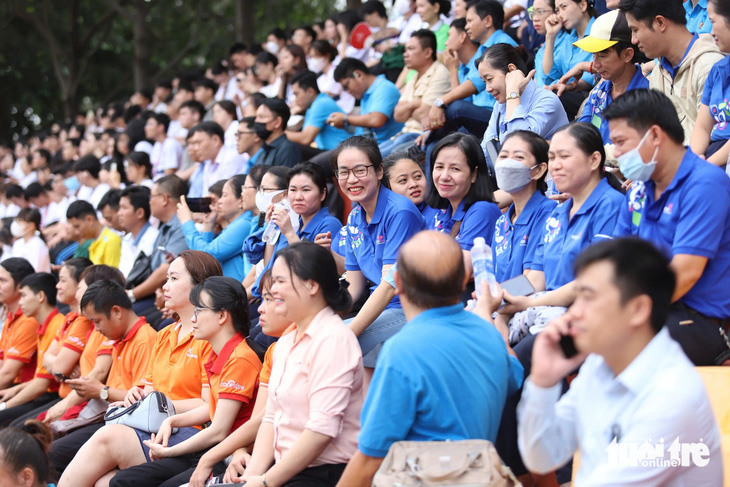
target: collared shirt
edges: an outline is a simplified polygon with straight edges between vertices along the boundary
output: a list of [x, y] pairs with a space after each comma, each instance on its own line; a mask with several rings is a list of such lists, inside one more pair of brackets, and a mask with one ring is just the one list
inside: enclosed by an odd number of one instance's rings
[[146, 321], [142, 316], [124, 337], [115, 343], [112, 353], [112, 363], [106, 383], [109, 387], [122, 390], [128, 390], [134, 386], [144, 386], [143, 380], [146, 373], [157, 333]]
[[[361, 115], [378, 112], [386, 116], [387, 120], [385, 124], [380, 128], [370, 129], [375, 135], [378, 143], [382, 143], [398, 133], [402, 130], [404, 123], [396, 122], [393, 117], [394, 109], [400, 98], [400, 92], [396, 86], [383, 75], [379, 75], [373, 82], [363, 95], [361, 102]], [[366, 130], [362, 127], [358, 127], [355, 132], [356, 135], [364, 135]]]
[[496, 278], [499, 283], [522, 274], [526, 270], [531, 269], [536, 251], [544, 231], [547, 220], [557, 205], [555, 201], [549, 199], [539, 192], [535, 191], [513, 224], [511, 220], [515, 212], [514, 203], [510, 206], [507, 212], [499, 217], [495, 225], [491, 244]]
[[17, 360], [24, 364], [21, 370], [15, 380], [15, 383], [25, 382], [33, 378], [36, 369], [37, 349], [37, 331], [39, 324], [35, 318], [25, 316], [20, 307], [14, 314], [8, 313], [2, 329], [2, 334], [0, 337], [0, 360]]
[[126, 278], [129, 275], [140, 252], [143, 252], [147, 257], [151, 256], [154, 250], [154, 244], [159, 231], [146, 222], [136, 237], [129, 231], [122, 239], [121, 246], [121, 254], [119, 264], [119, 269]]
[[472, 83], [478, 92], [472, 96], [472, 103], [477, 106], [492, 109], [496, 102], [495, 98], [486, 91], [486, 84], [479, 74], [476, 64], [486, 49], [498, 43], [504, 43], [514, 47], [518, 44], [507, 34], [501, 30], [497, 30], [486, 40], [484, 44], [480, 45], [477, 51], [468, 64], [469, 71], [466, 78]]
[[285, 456], [306, 429], [333, 438], [328, 446], [309, 466], [347, 463], [357, 450], [357, 435], [360, 425], [359, 420], [363, 399], [362, 383], [363, 379], [362, 353], [356, 337], [331, 308], [327, 307], [318, 312], [303, 334], [298, 338], [294, 332], [281, 337], [274, 351], [273, 364], [269, 382], [269, 394], [263, 421], [272, 423], [274, 428], [274, 458], [277, 463]]
[[292, 167], [302, 161], [301, 151], [297, 145], [287, 139], [286, 134], [283, 134], [269, 143], [264, 143], [262, 150], [262, 154], [256, 159], [256, 164], [263, 164], [277, 166], [283, 166]]
[[176, 256], [181, 252], [187, 249], [184, 235], [177, 215], [174, 215], [169, 221], [160, 225], [159, 232], [154, 244], [154, 248], [151, 256], [151, 268], [156, 269], [167, 262], [164, 253], [157, 248], [162, 247]]
[[[536, 72], [534, 78], [539, 87], [548, 86], [557, 82], [565, 73], [560, 71], [558, 64], [554, 62], [551, 71], [545, 75], [543, 68], [543, 62], [545, 51], [544, 43], [537, 51], [535, 55], [535, 68]], [[571, 42], [571, 38], [567, 31], [561, 29], [556, 36], [554, 44], [554, 52], [564, 49], [563, 44]]]
[[89, 247], [89, 259], [96, 265], [107, 265], [113, 267], [118, 267], [121, 255], [121, 237], [117, 234], [107, 227], [104, 227], [98, 238], [91, 243]]
[[[87, 345], [87, 341], [89, 336], [94, 329], [93, 323], [84, 316], [74, 312], [70, 312], [64, 318], [64, 322], [57, 332], [55, 338], [59, 352], [61, 348], [66, 348], [75, 352], [79, 355], [79, 361]], [[65, 398], [72, 390], [70, 386], [65, 383], [60, 383], [59, 396]], [[90, 370], [86, 371], [81, 367], [81, 375], [86, 375]]]
[[[603, 113], [608, 106], [613, 102], [612, 92], [613, 88], [613, 83], [608, 80], [603, 80], [592, 89], [584, 106], [583, 111], [577, 121], [590, 123], [597, 127], [601, 133], [604, 144], [610, 144], [609, 131], [609, 124], [605, 119]], [[638, 89], [648, 89], [649, 85], [649, 81], [643, 74], [640, 66], [636, 66], [634, 75], [626, 88], [626, 92]]]
[[[561, 384], [546, 389], [538, 387], [527, 379], [518, 408], [518, 443], [524, 463], [531, 471], [547, 472], [564, 464], [580, 448], [581, 462], [575, 484], [591, 486], [615, 485], [670, 486], [718, 486], [722, 484], [722, 457], [719, 430], [702, 381], [683, 351], [664, 327], [617, 377], [602, 357], [594, 354], [587, 358], [566, 394], [561, 397]], [[702, 444], [709, 450], [709, 463], [700, 467], [690, 460], [686, 466], [670, 466], [672, 448], [687, 447], [691, 444]], [[631, 466], [620, 463], [639, 459], [637, 450], [647, 452], [647, 448], [661, 447], [659, 457], [648, 457], [653, 464]], [[680, 443], [672, 446], [675, 439]]]
[[508, 353], [503, 339], [496, 329], [474, 314], [463, 310], [461, 303], [451, 306], [429, 309], [417, 315], [383, 345], [361, 415], [362, 428], [359, 437], [359, 450], [366, 455], [381, 458], [385, 456], [393, 442], [400, 441], [426, 441], [480, 439], [495, 440], [507, 395], [517, 390], [522, 383], [524, 372], [520, 362]]
[[227, 154], [221, 149], [214, 160], [208, 160], [204, 162], [203, 171], [202, 194], [207, 195], [210, 187], [220, 180], [226, 180], [237, 174], [242, 172], [242, 168], [246, 166], [242, 164], [237, 160], [228, 158]]
[[703, 33], [710, 33], [712, 29], [712, 25], [707, 12], [707, 0], [699, 0], [696, 5], [693, 6], [692, 0], [687, 0], [683, 2], [686, 13], [687, 24], [686, 25], [687, 29], [692, 33], [700, 34]]
[[701, 103], [708, 106], [711, 115], [716, 122], [712, 130], [710, 140], [715, 141], [727, 140], [730, 139], [730, 105], [727, 100], [730, 100], [730, 57], [726, 57], [714, 65], [708, 75], [702, 95]]
[[635, 181], [622, 206], [615, 232], [617, 236], [633, 235], [651, 241], [671, 257], [681, 253], [709, 258], [701, 277], [680, 301], [709, 317], [730, 318], [730, 296], [717, 290], [730, 286], [730, 181], [721, 169], [701, 159], [690, 150], [686, 150], [684, 157], [672, 181], [659, 198], [655, 199], [655, 182], [651, 180], [645, 183]]
[[48, 349], [53, 342], [57, 333], [63, 326], [65, 322], [65, 317], [54, 308], [43, 323], [37, 328], [37, 362], [36, 366], [35, 377], [50, 380], [48, 392], [54, 392], [59, 390], [59, 383], [55, 381], [52, 373], [45, 369], [43, 365], [43, 358]]
[[459, 231], [455, 238], [463, 250], [471, 251], [475, 237], [483, 237], [490, 234], [501, 212], [496, 204], [485, 201], [474, 202], [467, 211], [464, 211], [465, 203], [463, 199], [452, 214], [452, 209], [450, 203], [445, 209], [436, 209], [426, 206], [422, 213], [426, 223], [427, 229], [449, 234], [456, 222], [462, 222]]
[[162, 392], [172, 400], [179, 400], [200, 398], [204, 387], [208, 387], [208, 378], [204, 367], [208, 360], [211, 352], [210, 344], [204, 340], [195, 340], [192, 330], [185, 337], [180, 337], [181, 322], [176, 322], [164, 328], [157, 334], [146, 375], [143, 382], [146, 386], [151, 386], [154, 390]]
[[[577, 32], [574, 28], [568, 34], [566, 41], [560, 45], [556, 44], [554, 52], [554, 64], [556, 64], [561, 75], [565, 74], [577, 64], [584, 61], [593, 61], [593, 54], [585, 51], [573, 45], [573, 44], [579, 40]], [[581, 80], [585, 81], [590, 86], [595, 85], [595, 79], [589, 71], [582, 75]], [[589, 22], [584, 33], [584, 37], [589, 35], [596, 17], [592, 17]]]
[[679, 64], [673, 66], [670, 61], [663, 56], [660, 59], [660, 63], [661, 67], [665, 69], [670, 75], [674, 79], [679, 71], [680, 67], [687, 57], [694, 44], [699, 38], [699, 34], [694, 34]]
[[[422, 104], [429, 105], [433, 105], [436, 99], [447, 93], [450, 89], [450, 75], [448, 70], [443, 64], [435, 60], [422, 76], [415, 75], [404, 86], [400, 101], [411, 101], [419, 97]], [[411, 117], [405, 123], [403, 132], [418, 133], [422, 132], [423, 128], [419, 119]]]
[[330, 113], [344, 113], [343, 111], [332, 98], [325, 93], [320, 93], [307, 110], [304, 119], [303, 130], [311, 126], [317, 128], [319, 131], [315, 137], [315, 142], [318, 148], [324, 150], [331, 150], [337, 147], [340, 142], [351, 136], [347, 131], [328, 125], [326, 121]]
[[196, 162], [197, 166], [190, 178], [189, 183], [189, 190], [187, 194], [187, 198], [197, 198], [204, 197], [204, 184], [206, 169], [206, 165], [210, 164], [210, 160], [202, 162]]
[[244, 275], [243, 246], [245, 240], [250, 233], [250, 221], [242, 213], [233, 221], [229, 223], [216, 238], [212, 232], [197, 232], [194, 221], [190, 220], [181, 226], [185, 236], [185, 240], [189, 249], [206, 252], [216, 258], [220, 263], [223, 269], [223, 275], [242, 281], [246, 276]]
[[604, 239], [611, 238], [623, 200], [623, 195], [611, 187], [605, 177], [599, 183], [577, 212], [570, 218], [573, 202], [572, 198], [555, 207], [545, 226], [543, 236], [538, 246], [532, 266], [533, 270], [544, 271], [546, 291], [557, 289], [573, 280], [573, 262], [580, 252], [591, 244]]
[[[353, 271], [362, 271], [365, 277], [374, 283], [371, 291], [375, 289], [382, 279], [382, 269], [384, 265], [395, 264], [400, 246], [424, 228], [425, 222], [423, 216], [409, 199], [380, 186], [375, 210], [368, 224], [365, 211], [358, 205], [349, 214], [347, 224], [347, 239], [345, 255], [345, 269]], [[397, 296], [389, 303], [388, 308], [399, 308], [401, 305]]]
[[51, 265], [49, 251], [47, 246], [43, 239], [38, 235], [34, 235], [29, 239], [19, 238], [13, 243], [11, 253], [8, 257], [18, 257], [23, 258], [29, 261], [36, 272], [42, 272], [51, 273]]
[[205, 366], [210, 388], [209, 412], [211, 421], [214, 417], [219, 399], [225, 399], [243, 402], [238, 412], [231, 429], [233, 431], [250, 419], [253, 409], [258, 389], [258, 376], [262, 365], [261, 361], [254, 351], [249, 347], [245, 339], [239, 334], [235, 334], [221, 349], [220, 355], [216, 355], [214, 351], [210, 352], [209, 359]]
[[180, 143], [174, 137], [167, 137], [161, 142], [155, 142], [150, 155], [150, 162], [152, 166], [152, 176], [155, 181], [164, 175], [166, 170], [175, 169], [179, 168], [182, 157], [183, 149]]

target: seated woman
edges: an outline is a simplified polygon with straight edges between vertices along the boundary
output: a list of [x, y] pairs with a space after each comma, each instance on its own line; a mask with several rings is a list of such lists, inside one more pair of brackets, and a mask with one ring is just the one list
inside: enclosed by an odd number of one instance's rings
[[[552, 69], [545, 73], [543, 63], [547, 42], [544, 42], [536, 52], [534, 60], [536, 72], [534, 78], [539, 87], [549, 86], [558, 82], [562, 74], [558, 68], [557, 64], [553, 63]], [[553, 4], [547, 0], [534, 0], [533, 4], [528, 13], [537, 34], [547, 37], [547, 25], [546, 20], [551, 16], [555, 14]], [[569, 34], [564, 29], [559, 28], [552, 38], [552, 52], [562, 49], [562, 44], [568, 41]]]
[[290, 107], [294, 102], [294, 96], [290, 82], [292, 76], [297, 72], [308, 69], [306, 61], [306, 54], [300, 46], [293, 44], [288, 44], [279, 51], [278, 63], [276, 67], [276, 72], [280, 80], [278, 98], [283, 99]]
[[[202, 398], [208, 396], [208, 385], [204, 366], [211, 352], [209, 343], [194, 339], [193, 326], [194, 307], [189, 298], [192, 288], [210, 276], [222, 275], [221, 267], [215, 258], [204, 252], [185, 250], [170, 265], [167, 282], [163, 287], [166, 307], [177, 314], [179, 320], [160, 331], [157, 335], [144, 383], [144, 389], [137, 386], [132, 387], [125, 398], [124, 405], [128, 406], [142, 399], [153, 390], [161, 392], [172, 400], [177, 414], [181, 414], [201, 406], [206, 407]], [[61, 477], [59, 485], [91, 486], [106, 482], [113, 476], [116, 468], [127, 468], [144, 462], [149, 453], [142, 441], [149, 439], [149, 433], [113, 423], [102, 428], [80, 449]], [[168, 446], [176, 445], [198, 433], [196, 428], [183, 428], [168, 439]], [[92, 461], [100, 452], [104, 452], [100, 459]], [[91, 461], [93, 468], [88, 467]]]
[[538, 245], [542, 238], [544, 228], [548, 218], [556, 206], [556, 202], [545, 197], [549, 145], [543, 138], [533, 132], [517, 130], [506, 136], [495, 165], [497, 183], [501, 190], [509, 194], [513, 202], [505, 213], [498, 218], [494, 227], [491, 246], [496, 280], [502, 282], [528, 272], [532, 267]]
[[[256, 165], [251, 167], [247, 175], [242, 189], [243, 215], [250, 223], [249, 236], [260, 230], [263, 225], [262, 218], [256, 204], [257, 197], [261, 184], [263, 176], [268, 170], [270, 166], [266, 165]], [[253, 265], [244, 252], [244, 275], [247, 276], [250, 272]], [[243, 247], [245, 250], [245, 239]]]
[[604, 170], [605, 154], [600, 132], [592, 125], [584, 123], [574, 123], [558, 129], [551, 142], [549, 153], [549, 169], [557, 189], [562, 193], [570, 194], [571, 198], [555, 208], [548, 219], [533, 262], [527, 276], [537, 291], [544, 291], [528, 297], [513, 296], [505, 291], [504, 298], [509, 304], [498, 311], [502, 320], [514, 315], [510, 322], [510, 343], [515, 344], [529, 334], [536, 334], [554, 318], [562, 314], [574, 299], [575, 293], [573, 282], [572, 265], [577, 255], [590, 244], [605, 238], [610, 238], [620, 209], [624, 203], [624, 196], [612, 187]]
[[[333, 151], [331, 164], [343, 193], [356, 205], [348, 216], [347, 225], [347, 239], [345, 247], [345, 265], [350, 293], [354, 301], [374, 290], [396, 261], [398, 250], [403, 243], [424, 227], [424, 218], [411, 201], [382, 186], [381, 181], [383, 177], [382, 158], [376, 142], [372, 139], [361, 136], [354, 136], [344, 141]], [[377, 358], [377, 347], [400, 329], [406, 321], [398, 298], [394, 297], [379, 318], [365, 329], [353, 329], [360, 342], [365, 367], [373, 369]], [[370, 290], [366, 290], [368, 281], [374, 283]]]
[[416, 0], [416, 12], [421, 18], [424, 24], [423, 28], [427, 28], [435, 33], [437, 44], [437, 51], [440, 55], [446, 48], [446, 41], [448, 36], [449, 26], [449, 13], [451, 9], [451, 2], [444, 0]]
[[15, 218], [11, 225], [11, 234], [15, 239], [10, 254], [6, 257], [18, 257], [28, 260], [36, 272], [51, 272], [51, 263], [48, 248], [40, 234], [41, 217], [40, 213], [36, 208], [22, 208]]
[[[354, 107], [355, 99], [352, 95], [344, 90], [340, 83], [336, 82], [334, 78], [334, 71], [339, 62], [337, 50], [334, 45], [325, 40], [317, 40], [312, 42], [309, 52], [308, 66], [318, 75], [317, 81], [320, 92], [325, 93], [334, 99], [339, 107], [346, 113], [350, 113]], [[330, 18], [327, 22], [333, 22]]]
[[50, 477], [50, 468], [47, 454], [52, 440], [52, 434], [48, 427], [40, 421], [31, 420], [21, 426], [6, 428], [0, 431], [0, 471], [2, 475], [3, 486], [30, 487], [46, 487]]
[[273, 354], [273, 366], [269, 382], [269, 394], [264, 418], [257, 435], [252, 457], [241, 479], [249, 487], [310, 485], [335, 486], [347, 463], [356, 451], [360, 409], [363, 401], [363, 369], [357, 341], [336, 313], [346, 311], [351, 305], [350, 295], [340, 281], [333, 258], [325, 249], [312, 243], [301, 242], [284, 249], [278, 254], [272, 270], [272, 295], [276, 301], [275, 312], [296, 324], [296, 329], [279, 340]]
[[531, 78], [534, 73], [529, 70], [527, 63], [529, 57], [523, 47], [514, 48], [506, 44], [496, 44], [485, 50], [478, 62], [478, 70], [486, 85], [486, 89], [497, 101], [492, 113], [482, 144], [491, 170], [499, 150], [492, 151], [490, 146], [499, 145], [507, 134], [516, 130], [530, 130], [549, 141], [556, 129], [568, 123], [568, 117], [557, 96], [548, 90], [540, 89]]
[[[188, 248], [208, 253], [219, 261], [223, 269], [223, 274], [240, 281], [244, 279], [243, 270], [244, 266], [242, 249], [245, 238], [250, 234], [250, 220], [243, 215], [243, 206], [242, 191], [246, 179], [246, 175], [238, 175], [229, 179], [224, 186], [216, 210], [211, 212], [206, 215], [202, 234], [198, 232], [192, 219], [192, 213], [186, 202], [185, 197], [181, 196], [177, 211]], [[218, 236], [214, 237], [213, 230], [215, 223], [218, 218], [226, 221], [227, 225]]]
[[152, 167], [149, 156], [146, 152], [136, 151], [138, 152], [132, 152], [124, 159], [124, 170], [128, 182], [128, 186], [145, 186], [151, 190], [153, 185], [152, 176]]
[[[709, 162], [722, 167], [730, 160], [730, 109], [727, 103], [730, 91], [730, 57], [727, 56], [712, 67], [706, 81], [697, 120], [693, 130], [690, 142], [690, 148], [697, 154], [706, 158]], [[719, 0], [708, 0], [707, 11], [712, 23], [712, 32], [719, 49], [725, 53], [730, 52], [730, 9], [727, 3]]]
[[410, 156], [406, 151], [392, 153], [383, 159], [383, 168], [384, 172], [382, 182], [385, 187], [396, 193], [406, 197], [411, 200], [422, 213], [426, 207], [425, 200], [427, 195], [428, 183], [426, 176], [420, 164]]

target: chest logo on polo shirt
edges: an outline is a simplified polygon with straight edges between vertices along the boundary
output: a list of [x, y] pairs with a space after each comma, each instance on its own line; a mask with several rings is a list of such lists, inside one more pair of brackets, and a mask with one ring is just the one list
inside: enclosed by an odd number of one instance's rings
[[197, 359], [198, 357], [199, 356], [195, 354], [193, 349], [191, 346], [186, 352], [186, 357]]
[[527, 246], [529, 238], [529, 235], [524, 235], [520, 241], [519, 244], [520, 248], [521, 247]]
[[353, 250], [362, 246], [364, 237], [356, 225], [348, 225], [348, 230], [350, 234], [351, 238], [351, 245]]
[[554, 217], [550, 217], [546, 224], [546, 232], [544, 240], [544, 243], [547, 244], [551, 243], [560, 233], [561, 225], [560, 221]]
[[220, 386], [222, 388], [234, 389], [235, 390], [242, 391], [246, 390], [244, 386], [239, 384], [233, 380], [231, 379], [221, 383]]
[[663, 212], [664, 214], [668, 215], [672, 215], [673, 209], [673, 203], [670, 202], [667, 206], [664, 207]]
[[383, 245], [386, 243], [385, 236], [383, 235], [378, 235], [376, 241], [376, 245]]
[[83, 349], [85, 346], [85, 342], [79, 338], [75, 336], [71, 336], [66, 339], [67, 341], [72, 343], [79, 348]]
[[646, 188], [643, 182], [635, 182], [631, 190], [628, 205], [628, 209], [631, 214], [632, 225], [636, 227], [640, 226], [642, 215], [642, 211], [645, 205], [646, 199]]
[[709, 107], [711, 116], [717, 121], [717, 125], [715, 128], [716, 131], [724, 131], [730, 121], [730, 104], [726, 98], [722, 103], [716, 104], [711, 104]]

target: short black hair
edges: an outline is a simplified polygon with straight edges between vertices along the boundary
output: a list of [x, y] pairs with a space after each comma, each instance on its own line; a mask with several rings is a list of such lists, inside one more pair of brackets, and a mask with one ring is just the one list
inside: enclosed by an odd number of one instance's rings
[[118, 189], [110, 189], [101, 199], [97, 206], [97, 210], [100, 211], [104, 208], [108, 206], [114, 211], [118, 211], [119, 207], [119, 203], [121, 196], [122, 190]]
[[234, 42], [229, 49], [229, 56], [233, 54], [244, 52], [247, 50], [247, 45], [241, 42]]
[[284, 30], [278, 27], [275, 27], [268, 32], [267, 35], [274, 35], [277, 39], [285, 41], [287, 40], [286, 34], [285, 34]]
[[225, 137], [225, 133], [221, 126], [215, 122], [211, 121], [204, 121], [193, 127], [189, 132], [188, 137], [193, 135], [197, 132], [202, 132], [207, 134], [210, 136], [216, 136], [220, 139], [221, 143], [224, 143]]
[[28, 201], [33, 198], [35, 198], [43, 194], [47, 194], [47, 192], [39, 182], [33, 182], [26, 187], [24, 196], [27, 202]]
[[427, 29], [421, 29], [414, 31], [411, 35], [411, 37], [416, 37], [419, 41], [419, 43], [422, 49], [430, 48], [432, 51], [431, 58], [434, 62], [437, 58], [437, 43], [435, 34], [431, 30]]
[[78, 277], [77, 282], [81, 282], [82, 280], [88, 285], [92, 284], [97, 281], [104, 280], [110, 280], [118, 283], [123, 286], [125, 286], [125, 278], [119, 269], [105, 265], [90, 265], [83, 269], [83, 270]]
[[96, 212], [92, 204], [84, 200], [76, 200], [69, 205], [66, 215], [67, 219], [77, 218], [78, 219], [82, 219], [89, 215], [98, 220]]
[[466, 26], [466, 19], [464, 18], [459, 18], [455, 19], [451, 22], [450, 27], [455, 29], [459, 32], [465, 32]]
[[338, 83], [347, 78], [352, 78], [355, 71], [359, 71], [365, 74], [370, 74], [370, 70], [361, 60], [353, 58], [345, 58], [340, 63], [335, 70], [334, 75], [334, 79]]
[[256, 55], [255, 64], [266, 64], [271, 63], [275, 68], [278, 64], [278, 58], [274, 55], [266, 51], [262, 51]]
[[360, 12], [361, 16], [369, 15], [373, 13], [377, 13], [379, 17], [387, 19], [387, 13], [384, 4], [378, 0], [369, 0], [361, 5]]
[[657, 125], [674, 141], [679, 144], [683, 143], [685, 135], [675, 107], [671, 100], [663, 93], [654, 89], [638, 89], [628, 91], [612, 102], [604, 111], [604, 118], [608, 121], [619, 119], [626, 120], [627, 124], [636, 130], [646, 132], [652, 125]]
[[95, 282], [88, 287], [81, 300], [80, 307], [82, 311], [90, 305], [93, 305], [95, 311], [109, 317], [113, 306], [119, 306], [124, 309], [128, 310], [132, 310], [132, 304], [123, 286], [116, 282], [104, 279]]
[[[248, 336], [250, 327], [248, 298], [245, 290], [240, 282], [234, 278], [222, 276], [212, 276], [195, 285], [190, 294], [190, 302], [196, 307], [208, 307], [216, 311], [226, 311], [230, 312], [234, 330], [244, 337]], [[208, 303], [203, 302], [203, 292], [208, 296]]]
[[632, 237], [605, 240], [592, 245], [578, 255], [574, 263], [574, 275], [577, 276], [592, 264], [604, 261], [608, 261], [613, 265], [614, 271], [613, 281], [619, 289], [621, 296], [622, 304], [635, 297], [644, 294], [649, 296], [652, 302], [651, 325], [655, 332], [660, 331], [667, 319], [672, 297], [674, 293], [676, 282], [676, 277], [670, 266], [670, 260], [664, 255], [650, 242], [639, 238]]
[[75, 281], [78, 283], [84, 271], [88, 268], [93, 265], [93, 262], [89, 259], [85, 257], [75, 257], [67, 260], [63, 263], [63, 267], [66, 267]]
[[166, 134], [170, 124], [170, 118], [167, 114], [163, 113], [154, 113], [153, 115], [148, 118], [154, 119], [157, 124], [161, 124], [164, 128], [164, 131]]
[[36, 272], [27, 259], [16, 257], [11, 257], [0, 262], [0, 265], [10, 274], [16, 288], [27, 276], [28, 276]]
[[680, 25], [686, 25], [687, 21], [686, 16], [686, 12], [683, 5], [683, 0], [621, 0], [619, 4], [619, 10], [628, 14], [637, 20], [643, 22], [652, 29], [653, 20], [658, 16], [662, 16], [668, 20]]
[[159, 178], [155, 183], [157, 186], [159, 192], [166, 195], [173, 200], [180, 200], [180, 196], [187, 194], [187, 187], [185, 182], [179, 177], [177, 175], [171, 174]]
[[469, 8], [474, 8], [476, 13], [482, 21], [487, 16], [491, 16], [494, 25], [496, 29], [501, 29], [501, 27], [504, 23], [504, 6], [495, 0], [481, 0], [467, 7]]
[[49, 305], [54, 306], [56, 305], [56, 289], [57, 279], [53, 274], [42, 272], [39, 272], [26, 276], [21, 282], [20, 287], [28, 287], [35, 295], [42, 291], [45, 295]]
[[24, 190], [20, 185], [16, 184], [7, 184], [5, 191], [6, 198], [10, 199], [11, 198], [16, 197], [20, 198], [24, 198]]
[[249, 129], [250, 130], [254, 130], [255, 118], [254, 116], [249, 116], [251, 117], [242, 117], [239, 121], [239, 126], [243, 126]]
[[266, 98], [262, 103], [262, 105], [267, 107], [276, 117], [280, 117], [282, 120], [282, 130], [286, 129], [291, 113], [289, 108], [285, 101], [281, 99], [277, 98]]
[[195, 89], [202, 86], [210, 90], [215, 94], [218, 89], [218, 85], [212, 80], [206, 77], [201, 77], [196, 80], [195, 85]]
[[298, 84], [301, 89], [306, 90], [312, 88], [318, 95], [320, 91], [317, 81], [317, 75], [310, 71], [306, 70], [302, 70], [294, 74], [291, 79], [290, 82], [291, 85]]
[[298, 30], [304, 30], [307, 34], [308, 36], [312, 38], [312, 40], [316, 39], [317, 35], [311, 25], [300, 25], [293, 30], [292, 33], [297, 31]]
[[120, 198], [127, 198], [130, 204], [134, 208], [134, 212], [140, 208], [143, 209], [145, 219], [149, 220], [151, 213], [149, 201], [150, 199], [150, 191], [147, 187], [141, 186], [132, 186], [124, 189], [120, 194]]
[[80, 158], [74, 163], [73, 170], [76, 172], [87, 171], [94, 179], [98, 179], [100, 170], [101, 170], [101, 165], [98, 158], [93, 155], [89, 154]]
[[192, 112], [196, 112], [199, 116], [199, 120], [202, 120], [205, 115], [205, 108], [201, 103], [196, 100], [187, 100], [180, 105], [180, 109], [185, 108], [189, 109]]

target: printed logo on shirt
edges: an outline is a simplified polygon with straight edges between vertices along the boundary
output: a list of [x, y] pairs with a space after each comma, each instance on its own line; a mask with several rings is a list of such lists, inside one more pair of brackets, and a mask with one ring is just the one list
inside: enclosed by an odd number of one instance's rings
[[244, 391], [245, 387], [239, 384], [233, 380], [232, 379], [221, 383], [220, 386], [222, 388], [233, 389], [239, 391]]
[[7, 354], [10, 355], [20, 355], [20, 351], [16, 348], [15, 347], [11, 347], [7, 350]]
[[496, 256], [501, 256], [505, 251], [506, 253], [509, 242], [506, 237], [509, 228], [508, 227], [509, 224], [504, 214], [497, 221], [495, 227], [495, 233], [494, 237], [495, 247], [494, 247]]
[[657, 444], [647, 440], [643, 443], [629, 442], [619, 442], [615, 436], [605, 450], [608, 454], [609, 463], [610, 467], [687, 467], [692, 466], [703, 467], [707, 466], [710, 460], [710, 449], [701, 439], [699, 443], [689, 443], [679, 442], [678, 436], [667, 448], [662, 437]]
[[570, 238], [575, 241], [580, 241], [580, 240], [582, 237], [582, 231], [572, 235], [571, 234]]
[[348, 225], [348, 230], [351, 236], [352, 241], [351, 245], [353, 250], [354, 250], [362, 246], [364, 238], [363, 234], [359, 231], [358, 227], [352, 225]]
[[384, 245], [386, 242], [384, 235], [378, 235], [376, 241], [376, 245]]
[[77, 347], [81, 349], [85, 348], [85, 343], [79, 338], [75, 336], [67, 337], [67, 341], [73, 344]]
[[544, 239], [544, 243], [547, 244], [551, 243], [560, 233], [561, 225], [560, 221], [554, 217], [550, 217], [546, 224], [546, 233]]
[[664, 207], [663, 212], [664, 214], [668, 215], [672, 215], [673, 209], [673, 203], [669, 203], [668, 205]]
[[191, 346], [186, 352], [186, 357], [197, 359], [198, 357], [199, 356], [195, 354], [193, 349]]
[[632, 225], [636, 227], [640, 225], [642, 217], [642, 211], [644, 208], [646, 200], [646, 188], [643, 182], [635, 182], [629, 194], [629, 198], [628, 209], [631, 214]]
[[715, 128], [716, 131], [724, 131], [730, 121], [730, 105], [726, 99], [721, 103], [717, 104], [713, 104], [709, 107], [711, 116], [718, 122]]
[[526, 247], [528, 243], [529, 237], [529, 235], [524, 235], [520, 241], [519, 244], [520, 247]]

